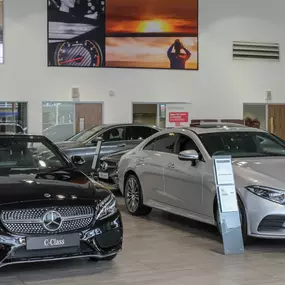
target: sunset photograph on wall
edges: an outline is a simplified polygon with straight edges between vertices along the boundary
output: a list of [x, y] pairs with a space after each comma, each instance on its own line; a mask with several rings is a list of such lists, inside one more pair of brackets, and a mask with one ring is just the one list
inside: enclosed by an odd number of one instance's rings
[[198, 0], [178, 0], [172, 1], [156, 0], [48, 0], [48, 65], [66, 67], [84, 67], [137, 68], [191, 70], [198, 70]]

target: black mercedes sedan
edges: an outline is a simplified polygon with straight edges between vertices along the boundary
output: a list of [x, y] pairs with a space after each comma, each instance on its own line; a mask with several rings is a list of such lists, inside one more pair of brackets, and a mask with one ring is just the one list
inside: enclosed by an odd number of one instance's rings
[[[74, 156], [70, 159], [65, 155], [51, 142], [43, 136], [15, 135], [0, 135], [0, 267], [12, 264], [82, 258], [89, 258], [94, 261], [103, 260], [110, 260], [116, 257], [122, 247], [123, 227], [120, 213], [117, 207], [116, 199], [111, 192], [99, 186], [79, 170], [76, 166], [84, 164], [84, 158]], [[43, 148], [50, 153], [50, 157], [42, 156]]]
[[104, 156], [117, 152], [132, 149], [146, 138], [159, 131], [160, 129], [155, 126], [151, 126], [140, 124], [112, 124], [108, 125], [100, 125], [83, 131], [63, 142], [57, 142], [56, 144], [68, 157], [77, 156], [82, 156], [85, 160], [85, 164], [78, 167], [88, 175], [97, 170], [97, 164], [92, 168], [95, 152], [99, 138], [103, 141], [99, 156], [99, 159]]

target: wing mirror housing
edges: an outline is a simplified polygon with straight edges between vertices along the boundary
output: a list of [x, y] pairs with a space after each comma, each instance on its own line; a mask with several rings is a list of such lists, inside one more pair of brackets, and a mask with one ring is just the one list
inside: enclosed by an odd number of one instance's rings
[[180, 152], [178, 156], [178, 159], [184, 161], [191, 161], [193, 165], [196, 164], [196, 163], [199, 159], [199, 153], [198, 155], [197, 151], [193, 150], [187, 150]]
[[74, 165], [79, 166], [83, 165], [84, 163], [85, 165], [85, 159], [83, 157], [79, 156], [72, 156], [71, 159]]
[[103, 141], [103, 138], [101, 137], [96, 137], [94, 138], [93, 138], [91, 142], [93, 142], [91, 143], [95, 145], [100, 141], [104, 142]]

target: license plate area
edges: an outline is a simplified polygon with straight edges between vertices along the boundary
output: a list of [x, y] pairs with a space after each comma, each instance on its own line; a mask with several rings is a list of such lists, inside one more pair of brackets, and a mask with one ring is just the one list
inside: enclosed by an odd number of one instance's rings
[[104, 179], [109, 179], [109, 174], [104, 172], [99, 172], [99, 178]]
[[26, 242], [26, 250], [38, 250], [49, 249], [64, 248], [79, 247], [80, 245], [80, 238], [79, 234], [69, 234], [65, 235], [57, 235], [45, 236], [31, 237], [27, 237]]

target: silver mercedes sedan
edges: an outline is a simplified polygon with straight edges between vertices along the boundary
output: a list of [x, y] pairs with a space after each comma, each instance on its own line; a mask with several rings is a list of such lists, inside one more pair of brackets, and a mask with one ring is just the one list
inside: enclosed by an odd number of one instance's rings
[[243, 236], [245, 241], [248, 237], [273, 238], [285, 238], [285, 142], [264, 131], [245, 127], [226, 127], [208, 128], [191, 127], [183, 129], [171, 129], [162, 131], [150, 137], [121, 158], [118, 169], [119, 187], [124, 196], [127, 209], [132, 215], [148, 215], [153, 207], [159, 209], [206, 223], [218, 226], [218, 211], [214, 178], [212, 155], [231, 155], [233, 164]]

